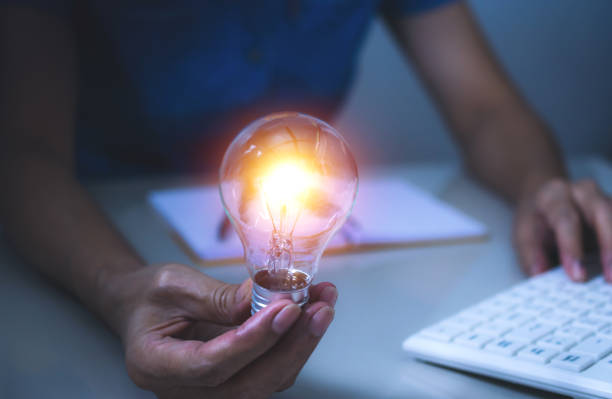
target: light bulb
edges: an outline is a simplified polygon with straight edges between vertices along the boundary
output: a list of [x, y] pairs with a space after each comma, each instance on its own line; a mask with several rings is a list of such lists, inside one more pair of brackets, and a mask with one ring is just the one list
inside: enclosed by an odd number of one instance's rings
[[356, 164], [346, 142], [339, 132], [325, 122], [304, 114], [289, 112], [269, 115], [254, 121], [239, 133], [225, 153], [220, 170], [220, 194], [226, 212], [237, 232], [243, 245], [245, 261], [253, 282], [251, 313], [257, 312], [275, 299], [288, 298], [301, 305], [308, 301], [308, 289], [317, 271], [320, 259], [327, 244], [349, 215], [357, 192], [358, 176]]

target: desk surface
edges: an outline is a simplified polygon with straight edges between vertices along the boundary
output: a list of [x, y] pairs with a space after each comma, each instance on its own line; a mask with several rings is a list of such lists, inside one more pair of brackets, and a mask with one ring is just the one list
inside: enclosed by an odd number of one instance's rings
[[[452, 165], [412, 165], [375, 172], [395, 174], [406, 178], [486, 224], [492, 236], [485, 242], [432, 247], [400, 249], [323, 258], [317, 280], [333, 281], [340, 289], [335, 321], [303, 370], [294, 387], [278, 396], [284, 398], [324, 397], [329, 398], [436, 398], [499, 397], [510, 398], [555, 397], [546, 393], [450, 370], [413, 360], [403, 354], [400, 345], [406, 336], [477, 301], [514, 284], [524, 278], [517, 265], [511, 244], [511, 210], [498, 199], [477, 185]], [[154, 398], [153, 394], [141, 390], [131, 383], [125, 372], [122, 350], [119, 340], [74, 299], [39, 276], [20, 261], [0, 238], [0, 313], [2, 321], [0, 332], [0, 398]], [[91, 191], [120, 229], [147, 260], [153, 263], [170, 261], [191, 264], [190, 260], [170, 238], [162, 222], [146, 204], [145, 197], [148, 190], [188, 184], [183, 180], [162, 178], [93, 185]], [[599, 159], [590, 158], [571, 163], [575, 177], [591, 176], [598, 180], [608, 192], [612, 192], [612, 166]], [[230, 282], [239, 282], [248, 276], [242, 265], [200, 269], [213, 277]]]

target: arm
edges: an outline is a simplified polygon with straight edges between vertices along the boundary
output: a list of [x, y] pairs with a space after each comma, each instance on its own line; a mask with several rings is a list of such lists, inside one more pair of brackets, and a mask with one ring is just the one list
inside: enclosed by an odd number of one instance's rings
[[[24, 258], [41, 272], [75, 295], [89, 308], [107, 322], [123, 340], [129, 374], [138, 385], [167, 397], [218, 397], [251, 387], [254, 397], [267, 396], [270, 392], [290, 386], [332, 319], [336, 290], [328, 282], [313, 287], [314, 302], [301, 309], [288, 301], [278, 301], [247, 320], [250, 300], [250, 284], [226, 285], [186, 266], [176, 265], [147, 266], [114, 228], [75, 178], [73, 155], [74, 117], [77, 69], [74, 34], [68, 21], [19, 7], [0, 7], [0, 181], [4, 190], [0, 200], [0, 219], [7, 237]], [[220, 329], [219, 324], [239, 328]]]
[[520, 95], [495, 59], [464, 1], [425, 14], [397, 19], [387, 16], [387, 22], [407, 55], [413, 60], [420, 75], [435, 99], [461, 148], [465, 164], [473, 174], [516, 206], [515, 242], [523, 265], [530, 273], [539, 273], [550, 266], [546, 251], [547, 241], [556, 241], [562, 262], [568, 274], [578, 281], [584, 279], [584, 270], [580, 263], [583, 247], [580, 228], [581, 214], [597, 231], [606, 278], [612, 281], [612, 208], [610, 202], [592, 182], [569, 183], [562, 159], [551, 132]]
[[[26, 260], [73, 293], [89, 307], [101, 315], [105, 314], [106, 281], [113, 273], [133, 270], [143, 266], [143, 262], [116, 232], [75, 179], [73, 160], [73, 138], [76, 89], [76, 57], [74, 53], [74, 38], [69, 27], [58, 18], [47, 17], [24, 9], [8, 9], [0, 12], [0, 46], [2, 65], [0, 100], [0, 179], [5, 190], [0, 205], [0, 215], [8, 237]], [[113, 328], [119, 329], [116, 320], [108, 320]]]

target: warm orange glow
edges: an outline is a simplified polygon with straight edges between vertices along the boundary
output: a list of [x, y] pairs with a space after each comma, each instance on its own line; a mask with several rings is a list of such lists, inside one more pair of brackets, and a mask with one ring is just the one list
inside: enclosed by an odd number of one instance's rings
[[262, 190], [265, 196], [268, 201], [285, 205], [290, 206], [298, 202], [303, 202], [314, 184], [315, 179], [311, 172], [301, 165], [296, 162], [289, 161], [274, 165], [270, 172], [262, 178]]
[[275, 230], [282, 232], [291, 234], [301, 214], [316, 183], [316, 177], [304, 164], [294, 160], [276, 162], [261, 179], [261, 183], [260, 188], [266, 212], [272, 220]]

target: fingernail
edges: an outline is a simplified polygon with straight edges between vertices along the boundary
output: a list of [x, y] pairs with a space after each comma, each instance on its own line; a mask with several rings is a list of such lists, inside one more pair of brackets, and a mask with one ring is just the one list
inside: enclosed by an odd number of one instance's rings
[[330, 306], [326, 306], [322, 308], [312, 317], [309, 328], [312, 335], [319, 337], [323, 336], [330, 324], [333, 319], [334, 315], [334, 311]]
[[334, 307], [336, 303], [338, 294], [336, 288], [332, 286], [326, 286], [322, 291], [320, 295], [320, 299], [325, 302], [326, 302], [332, 307]]
[[575, 260], [572, 264], [571, 271], [572, 269], [572, 276], [574, 280], [580, 282], [584, 281], [586, 277], [584, 269], [579, 261]]
[[298, 318], [301, 312], [301, 310], [299, 306], [295, 304], [289, 304], [282, 309], [274, 318], [272, 324], [272, 329], [278, 334], [282, 334], [288, 330], [295, 322]]

